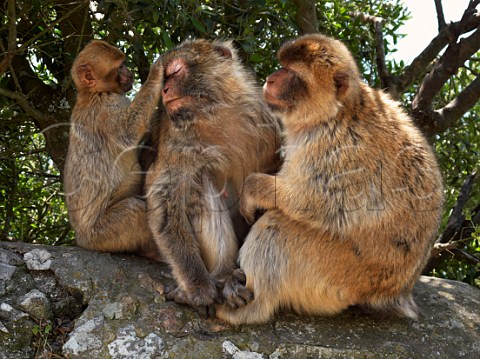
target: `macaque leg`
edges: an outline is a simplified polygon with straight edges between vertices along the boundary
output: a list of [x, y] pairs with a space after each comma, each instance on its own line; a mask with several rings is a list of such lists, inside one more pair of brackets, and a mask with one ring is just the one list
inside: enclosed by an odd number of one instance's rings
[[[202, 307], [210, 305], [220, 300], [215, 280], [207, 269], [206, 262], [211, 260], [206, 256], [204, 248], [207, 241], [203, 239], [202, 228], [198, 225], [210, 220], [202, 195], [203, 189], [195, 180], [182, 174], [177, 176], [164, 176], [157, 179], [155, 185], [150, 185], [147, 193], [148, 203], [148, 220], [151, 231], [162, 254], [170, 266], [176, 282], [176, 286], [170, 286], [166, 292], [166, 298], [181, 303], [190, 305], [194, 307]], [[147, 176], [147, 183], [151, 183], [151, 177], [155, 171], [154, 167]], [[215, 266], [213, 259], [209, 266]]]
[[279, 298], [281, 281], [284, 270], [278, 266], [282, 264], [280, 249], [277, 245], [277, 239], [275, 233], [266, 231], [260, 229], [262, 221], [270, 213], [267, 213], [253, 226], [240, 251], [240, 266], [246, 276], [246, 286], [248, 290], [254, 293], [254, 299], [245, 305], [238, 308], [228, 305], [216, 305], [216, 312], [217, 317], [233, 325], [262, 323], [268, 321], [274, 314], [280, 305]]
[[103, 252], [133, 252], [148, 258], [156, 260], [161, 260], [160, 254], [155, 243], [148, 227], [145, 201], [138, 198], [131, 197], [120, 201], [110, 206], [99, 217], [94, 225], [89, 228], [85, 228], [78, 233], [77, 238], [77, 242], [81, 247]]
[[199, 239], [202, 257], [207, 269], [215, 279], [217, 279], [223, 287], [222, 292], [223, 298], [226, 303], [233, 307], [242, 306], [252, 299], [252, 294], [245, 286], [245, 277], [242, 271], [238, 269], [236, 262], [238, 253], [238, 244], [229, 210], [226, 205], [223, 193], [219, 193], [210, 181], [204, 179], [204, 207], [201, 221], [198, 225], [199, 231], [197, 238]]
[[[266, 213], [255, 223], [240, 251], [239, 259], [241, 268], [246, 276], [246, 286], [254, 295], [254, 299], [243, 307], [236, 309], [223, 305], [217, 305], [216, 312], [218, 317], [234, 325], [246, 324], [263, 323], [271, 319], [278, 310], [282, 308], [292, 309], [298, 313], [325, 314], [325, 315], [337, 313], [352, 304], [349, 295], [342, 290], [341, 285], [332, 280], [331, 272], [345, 270], [345, 264], [340, 261], [336, 263], [324, 263], [316, 260], [312, 262], [312, 253], [340, 249], [342, 242], [319, 236], [318, 230], [307, 228], [299, 222], [290, 219], [281, 212], [273, 210]], [[319, 237], [317, 243], [312, 245], [311, 238], [315, 236]]]

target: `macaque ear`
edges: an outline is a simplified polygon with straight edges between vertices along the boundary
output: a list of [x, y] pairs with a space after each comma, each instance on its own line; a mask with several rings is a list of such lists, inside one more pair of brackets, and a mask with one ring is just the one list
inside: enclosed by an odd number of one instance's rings
[[97, 80], [93, 71], [90, 65], [83, 65], [77, 68], [77, 75], [80, 82], [83, 86], [88, 87], [92, 87], [96, 84], [96, 80]]
[[219, 45], [215, 45], [217, 46], [214, 46], [214, 50], [218, 53], [223, 57], [227, 59], [233, 59], [233, 55], [230, 49], [227, 48]]
[[337, 96], [343, 96], [347, 91], [349, 87], [349, 75], [346, 73], [342, 71], [337, 71], [333, 76], [334, 84], [335, 82], [336, 92]]

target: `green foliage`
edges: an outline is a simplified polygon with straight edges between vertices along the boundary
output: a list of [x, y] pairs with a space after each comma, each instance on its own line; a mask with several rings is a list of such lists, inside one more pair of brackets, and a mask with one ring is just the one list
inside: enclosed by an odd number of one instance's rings
[[[356, 59], [359, 66], [360, 72], [368, 83], [372, 86], [378, 86], [379, 82], [376, 71], [374, 31], [372, 25], [364, 22], [357, 17], [352, 17], [351, 13], [358, 12], [382, 18], [386, 21], [383, 27], [385, 52], [390, 53], [396, 51], [394, 47], [398, 39], [404, 36], [398, 32], [399, 29], [408, 18], [408, 12], [406, 8], [402, 6], [400, 1], [353, 0], [355, 1], [322, 1], [318, 3], [317, 11], [319, 16], [320, 32], [334, 37], [340, 39], [346, 43]], [[390, 70], [392, 66], [389, 62]]]
[[[0, 122], [0, 210], [1, 216], [4, 220], [2, 231], [3, 239], [12, 238], [26, 242], [58, 245], [70, 242], [74, 239], [66, 217], [66, 210], [63, 199], [59, 172], [45, 152], [44, 138], [33, 124], [27, 121], [23, 122], [19, 125], [16, 121], [5, 121]], [[5, 114], [1, 111], [2, 120]], [[19, 120], [18, 116], [13, 118]]]
[[[445, 132], [436, 136], [435, 147], [439, 160], [446, 188], [446, 209], [450, 209], [454, 206], [465, 178], [475, 170], [480, 171], [480, 106], [478, 102], [459, 122]], [[449, 82], [444, 88], [436, 106], [441, 107], [453, 100], [461, 91], [480, 71], [480, 61], [468, 61]], [[480, 287], [480, 265], [471, 265], [455, 260], [452, 254], [452, 259], [444, 263], [441, 267], [436, 269], [434, 274], [438, 276], [460, 280]], [[480, 245], [479, 238], [480, 228], [472, 223], [471, 228], [464, 228], [474, 230], [473, 234], [465, 239], [462, 249], [469, 253], [480, 253]], [[473, 189], [464, 211], [467, 221], [471, 221], [471, 211], [480, 204], [480, 182], [479, 179]], [[450, 213], [446, 212], [443, 221], [445, 225]]]
[[48, 321], [42, 321], [42, 320], [33, 326], [32, 331], [34, 338], [33, 346], [34, 346], [36, 351], [35, 358], [47, 357], [50, 358], [62, 358], [54, 352], [50, 344], [50, 343], [54, 337], [54, 332], [52, 324]]
[[[229, 38], [234, 39], [246, 64], [252, 67], [262, 82], [278, 66], [275, 57], [276, 52], [285, 41], [298, 36], [298, 28], [294, 18], [296, 8], [292, 1], [259, 0], [255, 1], [205, 1], [159, 0], [148, 2], [111, 0], [98, 2], [96, 14], [110, 14], [108, 18], [102, 15], [98, 25], [98, 34], [103, 38], [116, 42], [131, 34], [131, 39], [124, 44], [126, 52], [131, 56], [132, 64], [142, 63], [137, 56], [147, 56], [151, 62], [154, 55], [166, 51], [186, 39], [197, 38]], [[387, 19], [384, 30], [385, 37], [393, 39], [393, 43], [385, 42], [387, 52], [395, 51], [393, 47], [399, 37], [398, 29], [408, 17], [399, 0], [382, 1], [374, 0], [355, 0], [350, 2], [334, 1], [318, 1], [317, 6], [320, 28], [320, 32], [341, 39], [346, 42], [356, 58], [366, 80], [372, 85], [376, 85], [374, 39], [372, 27], [351, 15], [355, 10]], [[136, 44], [141, 49], [141, 54], [133, 48]]]

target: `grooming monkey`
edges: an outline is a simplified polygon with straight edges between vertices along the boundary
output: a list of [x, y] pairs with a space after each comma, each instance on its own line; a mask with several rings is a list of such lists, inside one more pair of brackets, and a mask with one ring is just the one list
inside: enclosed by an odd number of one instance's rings
[[246, 286], [254, 293], [255, 299], [239, 309], [218, 305], [217, 316], [233, 324], [258, 323], [269, 321], [277, 310], [287, 309], [306, 314], [335, 314], [352, 305], [401, 314], [414, 319], [417, 314], [411, 291], [426, 262], [440, 222], [443, 200], [442, 181], [433, 152], [427, 142], [398, 104], [383, 93], [370, 88], [361, 81], [354, 59], [342, 42], [320, 35], [307, 35], [285, 44], [277, 55], [282, 68], [268, 77], [264, 89], [264, 96], [268, 104], [282, 116], [285, 140], [285, 162], [277, 175], [253, 174], [247, 178], [240, 205], [241, 213], [251, 222], [258, 207], [268, 211], [254, 224], [239, 253], [239, 263], [246, 276]]
[[77, 99], [72, 113], [68, 152], [65, 167], [64, 186], [70, 222], [76, 233], [77, 244], [82, 247], [103, 252], [134, 252], [147, 257], [158, 259], [158, 252], [148, 227], [146, 211], [146, 201], [140, 197], [142, 192], [142, 173], [138, 162], [137, 145], [148, 129], [148, 122], [153, 114], [159, 100], [163, 78], [163, 68], [160, 60], [153, 64], [148, 78], [131, 104], [124, 94], [132, 88], [133, 76], [124, 63], [125, 57], [123, 52], [103, 41], [93, 40], [79, 53], [72, 66], [71, 75], [77, 90]]
[[197, 307], [207, 306], [221, 300], [232, 306], [240, 306], [251, 300], [251, 294], [244, 286], [244, 277], [242, 272], [236, 269], [238, 246], [235, 230], [241, 228], [238, 224], [242, 219], [238, 211], [238, 198], [243, 189], [243, 184], [247, 175], [254, 172], [276, 172], [279, 163], [278, 148], [280, 144], [278, 122], [268, 110], [262, 98], [260, 89], [255, 85], [253, 77], [243, 68], [231, 43], [220, 41], [195, 40], [185, 42], [162, 56], [163, 60], [165, 81], [162, 92], [163, 105], [157, 158], [147, 175], [146, 184], [149, 226], [162, 253], [171, 267], [177, 286], [167, 292], [167, 298]]

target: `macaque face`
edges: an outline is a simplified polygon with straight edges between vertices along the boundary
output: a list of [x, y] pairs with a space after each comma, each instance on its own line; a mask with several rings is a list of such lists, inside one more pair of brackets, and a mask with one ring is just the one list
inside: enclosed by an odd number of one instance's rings
[[199, 114], [208, 112], [219, 104], [221, 105], [225, 96], [224, 81], [217, 69], [229, 69], [232, 58], [232, 54], [229, 49], [221, 46], [212, 45], [206, 42], [191, 42], [178, 47], [164, 56], [165, 82], [162, 92], [162, 100], [171, 121], [176, 125], [194, 120]]
[[288, 112], [294, 109], [295, 106], [299, 99], [306, 95], [307, 91], [307, 86], [298, 73], [291, 69], [284, 67], [269, 76], [266, 80], [263, 91], [264, 97], [267, 103], [273, 111], [284, 113]]
[[98, 40], [94, 40], [85, 47], [79, 54], [75, 60], [71, 70], [72, 78], [79, 93], [90, 93], [92, 94], [104, 92], [108, 92], [124, 94], [132, 88], [134, 77], [125, 64], [125, 55], [118, 49], [103, 41]]
[[125, 63], [123, 63], [118, 67], [117, 72], [117, 80], [123, 92], [125, 93], [131, 90], [133, 85], [134, 79], [134, 77], [132, 73], [127, 67]]
[[182, 108], [188, 105], [189, 99], [189, 94], [185, 90], [189, 76], [189, 71], [187, 62], [181, 58], [175, 58], [166, 65], [165, 70], [165, 84], [162, 91], [162, 101], [169, 114], [172, 114], [178, 111]]
[[110, 91], [119, 93], [124, 94], [132, 89], [134, 77], [131, 71], [127, 68], [126, 64], [122, 61], [118, 61], [104, 79], [104, 85], [101, 87], [104, 87]]
[[268, 77], [264, 89], [265, 100], [274, 111], [284, 114], [300, 111], [305, 114], [314, 112], [321, 113], [321, 117], [329, 118], [337, 113], [340, 104], [347, 95], [352, 77], [356, 78], [356, 68], [353, 60], [344, 45], [328, 40], [320, 36], [290, 41], [282, 46], [278, 54], [279, 62], [283, 67]]
[[165, 64], [165, 83], [162, 92], [162, 100], [168, 114], [173, 123], [177, 125], [187, 122], [192, 121], [198, 111], [208, 105], [209, 100], [208, 89], [197, 64], [181, 55], [173, 58]]

